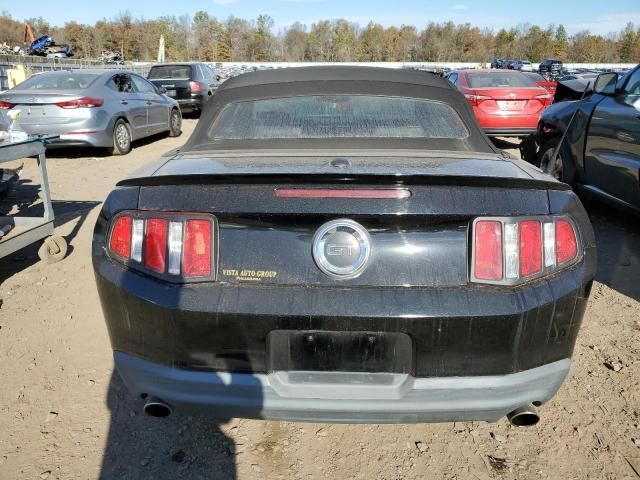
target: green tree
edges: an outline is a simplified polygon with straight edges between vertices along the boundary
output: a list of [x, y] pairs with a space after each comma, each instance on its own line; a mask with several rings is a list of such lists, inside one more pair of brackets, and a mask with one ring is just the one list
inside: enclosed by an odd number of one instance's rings
[[273, 27], [274, 21], [269, 15], [262, 14], [257, 17], [255, 31], [253, 37], [251, 59], [257, 61], [269, 61], [271, 58], [271, 51], [272, 35], [271, 30]]
[[567, 33], [564, 25], [560, 24], [556, 29], [552, 52], [554, 57], [564, 61], [566, 61], [568, 53], [569, 45]]

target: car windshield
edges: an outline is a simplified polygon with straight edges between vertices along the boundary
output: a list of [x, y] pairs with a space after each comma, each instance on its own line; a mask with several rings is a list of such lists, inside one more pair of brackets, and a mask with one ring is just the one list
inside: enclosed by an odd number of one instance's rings
[[468, 131], [459, 115], [451, 106], [441, 102], [421, 99], [359, 95], [313, 95], [243, 101], [230, 104], [218, 115], [209, 131], [209, 136], [214, 140], [308, 139], [355, 138], [438, 138], [461, 139], [468, 137]]
[[186, 79], [191, 78], [192, 71], [192, 67], [189, 65], [165, 65], [161, 66], [155, 66], [151, 68], [148, 75], [148, 79]]
[[468, 73], [468, 80], [470, 88], [488, 88], [511, 87], [521, 88], [536, 87], [534, 82], [521, 73], [517, 72], [477, 72], [477, 73]]
[[85, 89], [89, 88], [99, 76], [98, 74], [67, 72], [58, 72], [54, 73], [49, 73], [34, 75], [28, 79], [14, 87], [14, 90], [27, 90], [50, 89], [72, 90]]

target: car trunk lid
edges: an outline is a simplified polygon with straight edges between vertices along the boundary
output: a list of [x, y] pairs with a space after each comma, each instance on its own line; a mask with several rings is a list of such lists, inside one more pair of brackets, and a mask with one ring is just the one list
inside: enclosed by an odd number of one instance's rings
[[544, 88], [540, 87], [534, 88], [508, 88], [492, 89], [478, 88], [474, 89], [469, 93], [474, 98], [470, 98], [472, 105], [474, 102], [480, 108], [488, 113], [534, 113], [539, 111], [549, 104], [552, 98]]

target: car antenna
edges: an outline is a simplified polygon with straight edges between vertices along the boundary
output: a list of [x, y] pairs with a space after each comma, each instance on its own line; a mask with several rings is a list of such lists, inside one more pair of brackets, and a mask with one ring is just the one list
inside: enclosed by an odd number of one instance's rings
[[[569, 130], [571, 126], [578, 111], [578, 107], [576, 107], [573, 112], [571, 117], [561, 137], [560, 141], [557, 146], [552, 157], [552, 166], [556, 163], [560, 154], [560, 151]], [[587, 82], [578, 103], [582, 102], [590, 88], [590, 82]]]

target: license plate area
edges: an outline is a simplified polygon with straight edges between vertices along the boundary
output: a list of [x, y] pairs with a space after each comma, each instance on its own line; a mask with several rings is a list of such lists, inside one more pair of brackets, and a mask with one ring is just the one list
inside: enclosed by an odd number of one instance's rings
[[522, 110], [524, 107], [526, 102], [521, 100], [500, 100], [496, 102], [498, 106], [501, 110], [508, 111], [513, 111]]
[[269, 333], [267, 338], [268, 352], [268, 372], [286, 371], [379, 373], [413, 374], [413, 342], [407, 334], [394, 332], [350, 332], [328, 331], [299, 331], [277, 330]]

